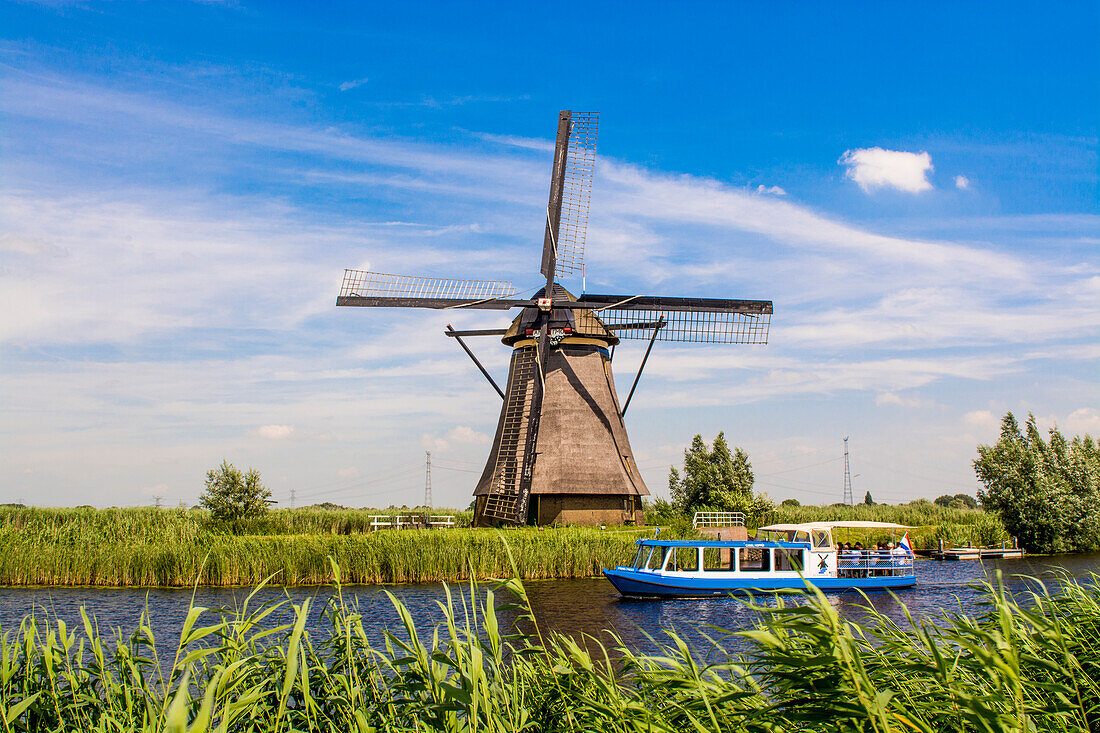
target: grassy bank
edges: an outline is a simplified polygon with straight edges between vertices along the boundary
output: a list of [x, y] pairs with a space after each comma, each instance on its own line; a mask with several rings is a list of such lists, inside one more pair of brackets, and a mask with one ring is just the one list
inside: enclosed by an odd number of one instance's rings
[[[252, 531], [264, 530], [265, 534], [232, 535], [212, 530], [201, 511], [142, 509], [0, 509], [0, 585], [188, 586], [196, 582], [211, 586], [252, 585], [275, 573], [278, 584], [305, 585], [332, 583], [329, 556], [342, 566], [346, 583], [401, 583], [467, 579], [471, 566], [476, 578], [505, 577], [511, 570], [497, 531], [467, 529], [382, 531], [368, 534], [367, 512], [291, 510], [275, 511]], [[636, 535], [585, 528], [546, 529], [522, 528], [504, 530], [512, 547], [520, 577], [527, 579], [591, 577], [604, 568], [632, 559]]]
[[987, 608], [976, 618], [945, 614], [932, 625], [901, 627], [872, 612], [858, 626], [843, 619], [822, 595], [807, 604], [760, 609], [762, 625], [742, 634], [748, 651], [694, 650], [673, 635], [660, 655], [645, 655], [624, 648], [611, 655], [592, 655], [570, 638], [540, 631], [518, 580], [505, 585], [533, 623], [534, 633], [521, 635], [500, 628], [490, 592], [483, 604], [458, 598], [435, 629], [416, 628], [407, 610], [394, 599], [393, 633], [382, 648], [372, 646], [360, 615], [336, 596], [324, 613], [329, 632], [314, 639], [304, 627], [315, 611], [307, 602], [293, 607], [295, 622], [271, 629], [263, 623], [270, 609], [249, 608], [219, 617], [203, 609], [191, 609], [179, 640], [156, 639], [146, 623], [127, 640], [103, 638], [86, 616], [82, 630], [27, 617], [17, 629], [4, 629], [0, 654], [0, 711], [5, 731], [95, 730], [218, 731], [543, 731], [783, 733], [787, 731], [1060, 732], [1100, 730], [1100, 588], [1069, 583], [1056, 597], [1040, 593], [1020, 603], [991, 586], [986, 589]]
[[[369, 532], [371, 510], [277, 510], [244, 526], [242, 534], [230, 534], [213, 528], [205, 511], [141, 508], [99, 510], [90, 508], [70, 509], [0, 508], [0, 585], [188, 586], [196, 581], [211, 586], [252, 585], [275, 573], [278, 584], [315, 585], [333, 581], [327, 558], [336, 558], [350, 583], [401, 583], [467, 579], [471, 565], [475, 578], [504, 577], [510, 568], [496, 532], [466, 528]], [[504, 530], [513, 548], [521, 579], [589, 577], [632, 558], [636, 533], [571, 527], [555, 529], [520, 528]], [[867, 519], [919, 526], [910, 534], [916, 548], [933, 547], [940, 536], [950, 543], [992, 544], [1008, 537], [995, 516], [979, 511], [941, 508], [926, 502], [902, 506], [782, 507], [769, 515], [767, 522], [797, 522], [848, 519]], [[664, 536], [679, 536], [690, 532], [690, 519], [682, 516]]]

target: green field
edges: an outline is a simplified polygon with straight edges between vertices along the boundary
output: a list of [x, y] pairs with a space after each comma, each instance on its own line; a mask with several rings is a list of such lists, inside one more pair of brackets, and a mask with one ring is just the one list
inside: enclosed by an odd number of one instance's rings
[[[210, 586], [253, 585], [273, 574], [280, 585], [317, 585], [333, 581], [327, 558], [335, 558], [350, 583], [401, 583], [467, 579], [471, 568], [475, 578], [503, 577], [511, 571], [497, 531], [466, 528], [369, 532], [371, 510], [277, 509], [243, 527], [239, 535], [213, 529], [205, 511], [143, 508], [97, 510], [90, 508], [66, 509], [0, 508], [0, 585], [187, 586], [197, 582]], [[502, 530], [513, 550], [521, 579], [589, 577], [633, 558], [633, 545], [640, 534], [630, 528], [519, 528]], [[912, 535], [916, 547], [933, 547], [937, 538], [986, 545], [1006, 537], [996, 518], [980, 511], [944, 509], [926, 503], [907, 507], [781, 508], [767, 518], [777, 522], [856, 518], [921, 525]], [[690, 519], [679, 516], [663, 536], [683, 536], [690, 532]], [[469, 523], [469, 513], [459, 515], [460, 521]]]
[[870, 609], [858, 625], [843, 618], [825, 597], [760, 609], [761, 625], [739, 635], [748, 650], [727, 652], [722, 643], [695, 651], [674, 635], [662, 640], [664, 651], [650, 656], [621, 647], [609, 654], [590, 651], [571, 638], [541, 630], [518, 580], [496, 590], [515, 598], [533, 630], [523, 635], [498, 624], [494, 594], [470, 592], [453, 600], [435, 628], [417, 628], [407, 610], [395, 600], [394, 626], [383, 645], [372, 645], [362, 617], [337, 594], [323, 612], [325, 632], [313, 637], [305, 626], [317, 612], [308, 601], [292, 607], [294, 622], [271, 628], [272, 606], [225, 612], [191, 609], [178, 640], [156, 639], [146, 620], [132, 635], [104, 638], [86, 614], [81, 629], [28, 616], [18, 628], [0, 629], [0, 720], [4, 731], [242, 731], [463, 731], [548, 733], [552, 731], [784, 733], [790, 731], [903, 733], [976, 732], [1058, 733], [1100, 730], [1100, 589], [1095, 576], [1087, 584], [1068, 583], [1054, 596], [1041, 592], [1020, 601], [991, 585], [976, 617], [945, 614], [931, 623], [899, 626]]

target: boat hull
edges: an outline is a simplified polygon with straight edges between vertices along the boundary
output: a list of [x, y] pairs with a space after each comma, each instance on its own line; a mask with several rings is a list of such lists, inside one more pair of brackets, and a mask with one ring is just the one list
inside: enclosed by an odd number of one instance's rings
[[767, 592], [778, 590], [805, 590], [807, 583], [823, 591], [830, 592], [857, 590], [867, 591], [906, 588], [916, 585], [916, 576], [849, 578], [822, 577], [714, 578], [663, 575], [620, 567], [610, 570], [603, 570], [604, 575], [623, 596], [650, 597], [674, 596], [678, 597], [726, 595], [734, 593]]

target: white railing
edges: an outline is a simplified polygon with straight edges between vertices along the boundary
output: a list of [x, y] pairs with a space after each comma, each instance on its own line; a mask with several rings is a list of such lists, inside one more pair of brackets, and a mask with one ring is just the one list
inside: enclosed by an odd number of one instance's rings
[[738, 527], [745, 526], [745, 515], [741, 512], [695, 512], [693, 520], [693, 527], [697, 528], [702, 527]]
[[432, 528], [452, 528], [456, 526], [456, 515], [430, 515], [426, 518], [423, 514], [402, 515], [369, 515], [371, 532], [383, 529], [399, 529], [427, 527]]

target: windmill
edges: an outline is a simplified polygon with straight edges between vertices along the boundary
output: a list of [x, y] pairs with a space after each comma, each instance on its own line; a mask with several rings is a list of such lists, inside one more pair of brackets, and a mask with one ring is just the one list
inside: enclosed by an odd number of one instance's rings
[[[771, 301], [581, 293], [577, 297], [556, 282], [557, 276], [581, 273], [594, 168], [598, 114], [561, 111], [559, 115], [541, 261], [545, 285], [529, 298], [519, 298], [511, 282], [418, 277], [346, 270], [336, 306], [509, 310], [520, 309], [509, 328], [459, 331], [448, 325], [445, 333], [459, 343], [503, 399], [493, 446], [475, 492], [475, 524], [566, 522], [580, 524], [620, 523], [641, 520], [640, 497], [648, 494], [629, 445], [623, 418], [655, 341], [766, 344], [773, 306]], [[610, 367], [615, 346], [624, 338], [648, 340], [646, 351], [625, 403], [620, 407]], [[485, 335], [497, 336], [513, 350], [505, 390], [499, 387], [463, 339]]]

